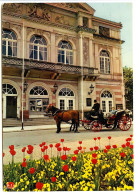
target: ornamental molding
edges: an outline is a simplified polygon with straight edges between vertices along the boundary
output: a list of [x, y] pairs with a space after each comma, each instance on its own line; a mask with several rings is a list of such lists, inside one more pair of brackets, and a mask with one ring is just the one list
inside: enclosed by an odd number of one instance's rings
[[41, 35], [41, 36], [45, 34], [47, 34], [45, 35], [49, 38], [47, 39], [50, 39], [50, 35], [51, 36], [49, 32], [39, 29], [31, 28], [32, 27], [27, 27], [27, 35], [30, 36], [30, 34], [34, 34]]

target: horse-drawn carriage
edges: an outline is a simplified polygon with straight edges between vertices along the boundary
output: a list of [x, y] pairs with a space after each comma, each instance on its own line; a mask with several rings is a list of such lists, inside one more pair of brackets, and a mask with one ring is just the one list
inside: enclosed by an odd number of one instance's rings
[[78, 132], [78, 128], [80, 123], [84, 126], [85, 129], [94, 131], [98, 131], [102, 130], [103, 127], [110, 128], [115, 129], [113, 128], [119, 127], [122, 131], [126, 131], [130, 129], [131, 125], [131, 120], [129, 116], [129, 111], [125, 110], [119, 111], [118, 110], [116, 114], [113, 114], [109, 113], [105, 119], [102, 111], [98, 111], [100, 112], [96, 115], [98, 116], [92, 116], [91, 117], [90, 112], [86, 112], [85, 115], [85, 120], [79, 120], [79, 111], [73, 110], [64, 111], [57, 108], [50, 104], [46, 107], [45, 113], [48, 115], [49, 112], [51, 112], [53, 117], [56, 122], [57, 128], [57, 132], [55, 133], [59, 133], [61, 130], [61, 123], [64, 122], [71, 124], [70, 131]]
[[121, 110], [114, 113], [116, 114], [108, 113], [105, 118], [101, 110], [97, 116], [92, 116], [91, 117], [90, 112], [86, 112], [85, 115], [85, 119], [80, 121], [82, 125], [85, 129], [94, 131], [98, 131], [102, 130], [103, 127], [110, 129], [115, 129], [117, 126], [120, 130], [125, 131], [126, 131], [130, 129], [132, 124], [131, 119], [129, 115], [129, 110]]

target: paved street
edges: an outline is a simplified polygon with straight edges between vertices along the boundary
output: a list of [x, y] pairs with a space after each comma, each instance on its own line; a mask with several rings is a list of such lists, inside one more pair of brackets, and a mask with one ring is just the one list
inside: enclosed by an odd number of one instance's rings
[[[103, 130], [100, 132], [94, 132], [85, 130], [82, 126], [79, 129], [80, 133], [68, 132], [68, 128], [62, 129], [61, 133], [57, 134], [56, 133], [56, 129], [50, 130], [36, 130], [30, 131], [10, 132], [4, 132], [3, 135], [3, 152], [5, 153], [5, 157], [4, 158], [3, 163], [6, 164], [10, 161], [11, 161], [11, 156], [9, 152], [9, 145], [10, 145], [14, 144], [16, 153], [15, 158], [15, 162], [23, 161], [22, 160], [22, 155], [23, 157], [21, 150], [24, 146], [26, 146], [30, 144], [34, 146], [33, 158], [38, 159], [41, 157], [41, 153], [40, 149], [39, 144], [45, 141], [48, 146], [51, 142], [54, 145], [56, 143], [60, 142], [60, 139], [64, 138], [64, 146], [70, 147], [71, 149], [70, 153], [74, 153], [72, 152], [79, 146], [78, 141], [83, 141], [82, 147], [86, 147], [86, 151], [89, 151], [89, 148], [95, 146], [95, 142], [92, 138], [100, 136], [101, 138], [100, 147], [103, 148], [107, 145], [109, 144], [109, 140], [107, 139], [108, 135], [112, 137], [111, 141], [111, 145], [116, 144], [119, 146], [125, 143], [125, 139], [131, 135], [129, 134], [133, 134], [133, 127], [128, 131], [122, 131], [118, 129], [114, 130]], [[56, 149], [54, 146], [53, 151], [53, 154], [55, 157], [56, 153]], [[47, 152], [50, 156], [50, 147]], [[98, 145], [99, 147], [99, 142], [97, 139], [96, 145]]]

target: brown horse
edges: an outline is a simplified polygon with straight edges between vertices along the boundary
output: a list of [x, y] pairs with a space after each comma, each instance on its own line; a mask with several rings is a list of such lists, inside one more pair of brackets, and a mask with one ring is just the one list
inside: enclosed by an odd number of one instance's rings
[[79, 120], [79, 112], [75, 110], [69, 110], [67, 111], [61, 110], [51, 105], [48, 105], [45, 111], [47, 113], [52, 112], [53, 117], [54, 115], [54, 119], [56, 122], [57, 128], [57, 132], [55, 133], [59, 133], [61, 130], [61, 122], [63, 121], [67, 123], [69, 123], [69, 121], [72, 121], [72, 124], [70, 128], [70, 132], [72, 129], [72, 125], [74, 128], [74, 132], [78, 132]]

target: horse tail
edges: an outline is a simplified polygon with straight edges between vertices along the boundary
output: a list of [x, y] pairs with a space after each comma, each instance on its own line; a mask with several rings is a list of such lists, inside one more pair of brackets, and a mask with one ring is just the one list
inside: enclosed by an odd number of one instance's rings
[[80, 123], [79, 116], [79, 110], [78, 112], [78, 128]]

